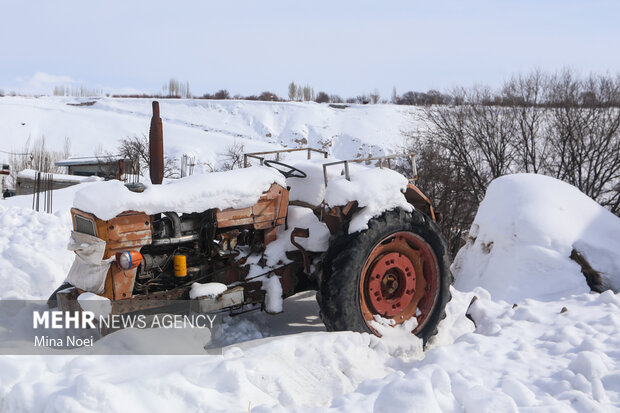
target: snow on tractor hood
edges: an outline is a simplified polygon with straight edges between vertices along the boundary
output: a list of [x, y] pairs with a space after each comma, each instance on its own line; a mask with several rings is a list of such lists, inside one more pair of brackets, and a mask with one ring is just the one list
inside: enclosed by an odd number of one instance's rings
[[209, 209], [245, 208], [254, 205], [273, 183], [285, 186], [285, 178], [274, 169], [261, 166], [222, 172], [195, 175], [174, 180], [161, 185], [148, 185], [142, 193], [131, 192], [122, 182], [115, 180], [91, 184], [76, 192], [73, 204], [75, 208], [93, 214], [103, 220], [108, 220], [126, 211], [139, 211], [150, 215], [165, 212], [189, 213], [202, 212]]

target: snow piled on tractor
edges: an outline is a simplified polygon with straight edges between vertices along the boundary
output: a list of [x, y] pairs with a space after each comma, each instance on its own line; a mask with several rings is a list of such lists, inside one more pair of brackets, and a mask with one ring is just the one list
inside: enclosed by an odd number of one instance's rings
[[189, 176], [181, 179], [171, 180], [163, 185], [148, 185], [144, 191], [140, 193], [130, 191], [121, 181], [113, 180], [92, 184], [76, 192], [73, 205], [80, 210], [91, 213], [104, 220], [110, 219], [125, 211], [139, 211], [150, 215], [165, 212], [190, 213], [201, 212], [214, 208], [224, 209], [229, 208], [237, 209], [250, 207], [256, 203], [260, 197], [274, 183], [285, 186], [284, 177], [274, 169], [261, 166]]
[[[320, 321], [313, 293], [305, 292], [284, 301], [282, 314], [251, 313], [225, 319], [223, 335], [228, 344], [221, 355], [179, 356], [0, 356], [0, 411], [17, 412], [65, 411], [147, 412], [164, 410], [195, 411], [283, 412], [287, 411], [368, 412], [374, 411], [481, 412], [553, 411], [558, 412], [612, 411], [620, 405], [620, 294], [609, 290], [600, 294], [590, 292], [578, 265], [568, 258], [574, 248], [617, 289], [619, 220], [570, 186], [542, 176], [514, 175], [494, 180], [481, 206], [468, 244], [459, 254], [453, 269], [457, 282], [438, 333], [422, 353], [420, 339], [396, 333], [386, 339], [353, 332], [327, 333]], [[73, 254], [65, 249], [70, 230], [65, 216], [48, 215], [3, 203], [0, 207], [0, 284], [0, 298], [45, 298], [63, 279], [71, 263]], [[131, 332], [121, 331], [106, 337], [104, 345], [122, 347]], [[136, 332], [155, 336], [152, 330]]]

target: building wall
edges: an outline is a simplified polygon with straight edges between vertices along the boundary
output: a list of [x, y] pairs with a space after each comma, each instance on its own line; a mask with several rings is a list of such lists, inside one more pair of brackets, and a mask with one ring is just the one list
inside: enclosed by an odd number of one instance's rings
[[[26, 195], [34, 193], [35, 183], [33, 179], [18, 177], [16, 185], [16, 195]], [[64, 181], [57, 180], [52, 182], [52, 190], [60, 189], [74, 185], [78, 184], [78, 182]]]

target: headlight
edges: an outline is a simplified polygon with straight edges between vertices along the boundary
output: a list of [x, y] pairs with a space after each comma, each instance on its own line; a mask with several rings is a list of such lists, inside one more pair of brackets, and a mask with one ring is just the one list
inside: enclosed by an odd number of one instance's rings
[[140, 265], [142, 259], [142, 255], [137, 251], [124, 251], [116, 253], [116, 262], [122, 269], [127, 270], [134, 268]]

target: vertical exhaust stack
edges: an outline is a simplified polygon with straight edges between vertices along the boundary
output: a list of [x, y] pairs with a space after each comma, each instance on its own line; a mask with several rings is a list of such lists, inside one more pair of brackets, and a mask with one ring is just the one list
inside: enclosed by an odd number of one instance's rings
[[159, 106], [158, 101], [152, 101], [153, 112], [149, 134], [150, 177], [152, 184], [161, 184], [163, 179], [164, 169], [163, 142], [163, 132], [162, 121], [160, 117]]

